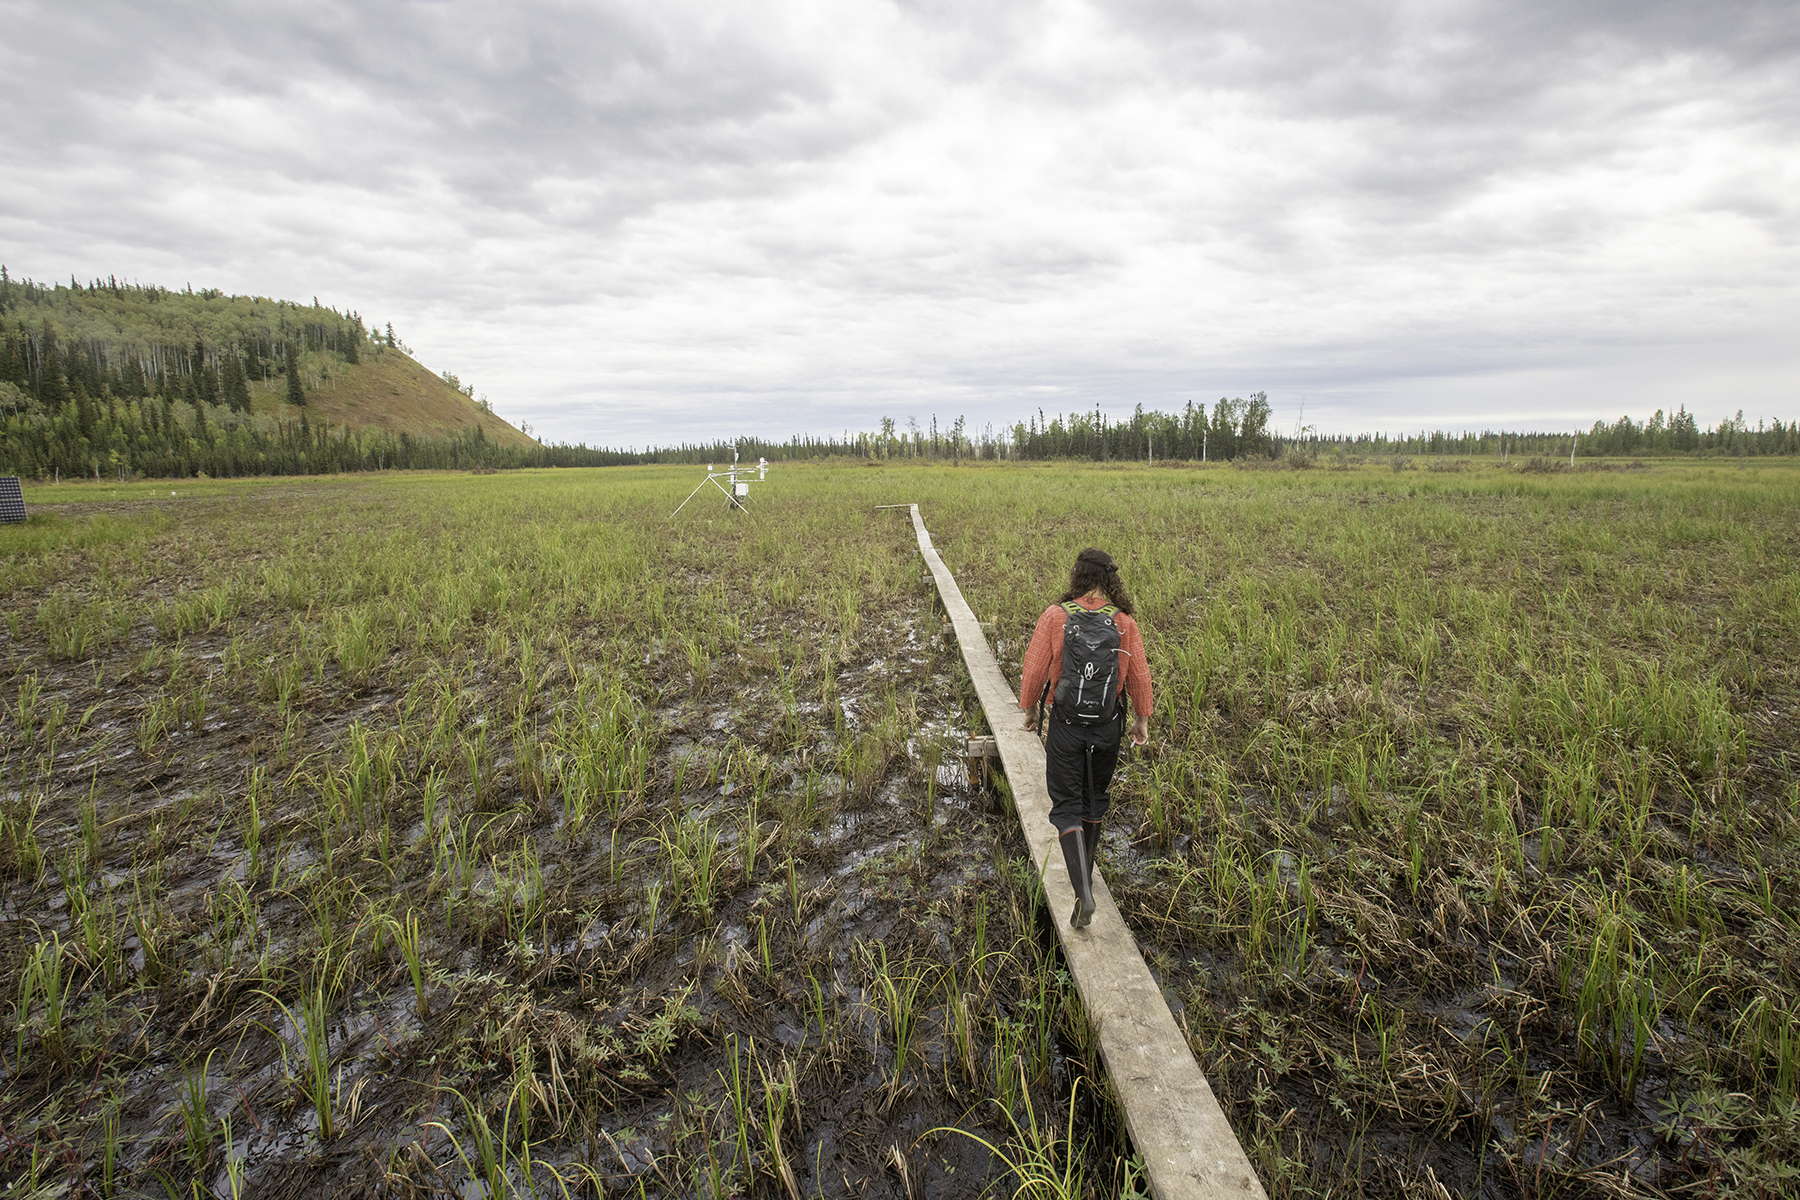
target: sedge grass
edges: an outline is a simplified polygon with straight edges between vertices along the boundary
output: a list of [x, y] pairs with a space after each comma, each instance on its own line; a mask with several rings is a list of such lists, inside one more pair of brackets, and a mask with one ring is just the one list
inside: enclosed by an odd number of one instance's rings
[[[961, 833], [998, 831], [909, 760], [915, 734], [970, 723], [954, 656], [937, 640], [904, 525], [872, 504], [915, 498], [967, 595], [1003, 636], [1008, 662], [1082, 544], [1111, 548], [1134, 591], [1160, 693], [1151, 748], [1123, 766], [1102, 871], [1170, 990], [1225, 1106], [1278, 1194], [1405, 1190], [1382, 1148], [1412, 1138], [1448, 1186], [1578, 1191], [1598, 1176], [1601, 1136], [1649, 1135], [1631, 1114], [1672, 1103], [1671, 1132], [1616, 1166], [1644, 1191], [1716, 1180], [1745, 1194], [1789, 1155], [1796, 1048], [1795, 736], [1795, 476], [1779, 464], [1583, 473], [1197, 470], [984, 465], [960, 468], [792, 467], [751, 516], [664, 519], [679, 469], [309, 481], [349, 508], [322, 557], [325, 506], [270, 503], [267, 483], [210, 484], [216, 504], [119, 520], [69, 507], [22, 540], [0, 596], [8, 624], [0, 855], [20, 916], [62, 939], [63, 1054], [124, 1064], [195, 1060], [248, 1030], [234, 1076], [298, 1053], [254, 1028], [255, 991], [305, 997], [327, 975], [320, 1029], [378, 1015], [404, 1063], [362, 1093], [422, 1096], [438, 1069], [498, 1128], [562, 1061], [569, 1098], [533, 1109], [528, 1145], [570, 1153], [632, 1102], [674, 1113], [682, 1076], [714, 1079], [727, 1032], [774, 1047], [774, 1022], [806, 1027], [819, 1056], [788, 1059], [808, 1106], [783, 1111], [779, 1143], [802, 1190], [838, 1194], [861, 1167], [816, 1140], [817, 1096], [874, 1072], [854, 987], [877, 983], [838, 912], [851, 902], [918, 913], [889, 931], [888, 981], [937, 980], [888, 1011], [912, 1013], [911, 1054], [893, 1059], [894, 1019], [882, 1016], [880, 1090], [898, 1060], [907, 1103], [965, 1104], [984, 1091], [1010, 1113], [1069, 1111], [1049, 1083], [1069, 1025], [1066, 979], [1027, 938], [1040, 902], [998, 849], [966, 854]], [[31, 1131], [80, 1098], [42, 1039], [48, 1012], [34, 990], [21, 1065], [0, 1088]], [[960, 836], [904, 840], [839, 877], [833, 836], [884, 814], [890, 799], [955, 815]], [[694, 983], [706, 1012], [703, 1036], [605, 1041], [607, 1029], [649, 1030], [655, 989]], [[429, 1032], [390, 1029], [389, 1001], [417, 1011], [420, 984], [387, 912], [414, 917], [435, 958]], [[658, 974], [743, 928], [759, 968], [719, 984]], [[652, 1156], [685, 1185], [740, 1188], [696, 1133], [672, 1164], [672, 1132]], [[346, 1077], [369, 1078], [375, 1053], [352, 1041], [332, 1046]], [[15, 932], [2, 961], [14, 1003], [30, 953]], [[770, 1124], [768, 1082], [750, 1071], [751, 1131]], [[337, 1099], [338, 1143], [376, 1136]], [[249, 1084], [259, 1120], [296, 1119]], [[992, 1116], [981, 1136], [1003, 1148], [1010, 1132]], [[857, 963], [840, 981], [818, 954]]]

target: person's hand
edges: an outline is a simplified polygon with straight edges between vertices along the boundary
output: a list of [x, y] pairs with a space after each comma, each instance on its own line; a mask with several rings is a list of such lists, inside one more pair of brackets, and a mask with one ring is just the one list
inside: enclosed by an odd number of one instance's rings
[[1035, 711], [1029, 711], [1024, 714], [1023, 728], [1027, 731], [1036, 732], [1037, 728], [1037, 717]]
[[1147, 744], [1148, 738], [1148, 717], [1141, 714], [1134, 717], [1129, 733], [1132, 744], [1136, 746], [1143, 746]]

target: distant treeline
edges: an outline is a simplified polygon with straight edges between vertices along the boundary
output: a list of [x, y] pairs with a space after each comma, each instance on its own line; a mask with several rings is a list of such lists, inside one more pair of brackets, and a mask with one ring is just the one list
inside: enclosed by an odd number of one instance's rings
[[1271, 408], [1264, 392], [1245, 398], [1221, 398], [1213, 405], [1191, 402], [1176, 414], [1138, 409], [1127, 419], [1112, 418], [1100, 411], [1047, 416], [1041, 411], [1008, 429], [969, 431], [964, 417], [942, 427], [935, 416], [923, 427], [912, 419], [902, 431], [891, 418], [884, 418], [878, 431], [833, 438], [797, 437], [781, 443], [746, 437], [734, 442], [674, 446], [645, 453], [646, 461], [728, 463], [734, 450], [748, 461], [830, 457], [1125, 461], [1181, 460], [1194, 462], [1280, 459], [1288, 456], [1386, 458], [1416, 456], [1543, 458], [1640, 456], [1800, 454], [1800, 422], [1747, 424], [1742, 414], [1705, 429], [1682, 407], [1671, 417], [1660, 411], [1641, 423], [1626, 415], [1613, 423], [1598, 422], [1581, 434], [1502, 430], [1344, 435], [1321, 434], [1307, 427], [1287, 435], [1270, 430]]

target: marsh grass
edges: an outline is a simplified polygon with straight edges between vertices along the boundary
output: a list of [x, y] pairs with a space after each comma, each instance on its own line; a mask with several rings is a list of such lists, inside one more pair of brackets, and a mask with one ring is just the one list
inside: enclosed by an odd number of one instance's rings
[[[0, 1180], [37, 1187], [59, 1178], [106, 1193], [469, 1194], [844, 1194], [889, 1178], [877, 1148], [970, 1104], [998, 1037], [1039, 1104], [1054, 1107], [1055, 1009], [1067, 1003], [1066, 983], [1023, 974], [1044, 955], [1030, 896], [992, 913], [994, 862], [1006, 862], [1012, 829], [910, 756], [968, 717], [946, 648], [914, 633], [929, 600], [882, 524], [817, 507], [771, 521], [661, 523], [669, 472], [537, 477], [521, 492], [451, 476], [322, 487], [348, 507], [331, 518], [259, 486], [218, 491], [223, 508], [179, 509], [147, 494], [141, 518], [101, 539], [79, 506], [29, 525], [6, 583], [8, 731], [0, 766], [0, 862], [12, 891], [3, 949], [10, 1021], [2, 1094], [9, 1122]], [[967, 927], [978, 896], [984, 963], [953, 996], [931, 963], [935, 948]], [[975, 1196], [991, 1171], [965, 1156], [959, 1176], [923, 1163], [917, 1184]], [[965, 823], [956, 839], [920, 842], [919, 805]], [[723, 1080], [724, 1047], [742, 1044], [737, 1104]]]
[[[1655, 1132], [1649, 1112], [1722, 1089], [1767, 1112], [1787, 1112], [1780, 1030], [1799, 990], [1793, 705], [1800, 690], [1800, 531], [1788, 517], [1800, 492], [1794, 471], [1774, 465], [1742, 478], [1706, 467], [1657, 469], [1627, 484], [1539, 478], [1493, 469], [1396, 482], [1363, 472], [1254, 477], [1235, 472], [1046, 473], [1030, 487], [993, 472], [939, 502], [929, 523], [972, 604], [1027, 629], [1041, 596], [1019, 593], [1016, 577], [1058, 578], [1081, 545], [1102, 544], [1125, 563], [1160, 684], [1156, 743], [1125, 768], [1116, 797], [1133, 846], [1102, 864], [1131, 924], [1182, 1001], [1192, 1042], [1276, 1195], [1406, 1190], [1427, 1165], [1453, 1192], [1658, 1194], [1688, 1186], [1773, 1196], [1795, 1131], [1777, 1118], [1727, 1144]], [[1130, 520], [1082, 510], [1060, 498], [1093, 485], [1113, 490]]]
[[[674, 469], [212, 484], [204, 507], [123, 488], [127, 515], [93, 513], [76, 485], [28, 496], [41, 519], [3, 531], [7, 741], [0, 755], [0, 992], [8, 1002], [0, 1180], [205, 1192], [227, 1145], [222, 1186], [248, 1194], [484, 1194], [972, 1196], [1022, 1183], [1130, 1196], [1140, 1184], [1011, 821], [938, 773], [935, 759], [985, 725], [917, 570], [909, 528], [873, 504], [919, 499], [938, 544], [1015, 668], [1025, 635], [1081, 545], [1104, 544], [1126, 565], [1159, 686], [1152, 747], [1124, 765], [1100, 865], [1272, 1194], [1660, 1194], [1779, 1195], [1797, 1146], [1796, 712], [1800, 610], [1792, 470], [1714, 471], [1703, 465], [1608, 476], [1459, 472], [793, 467], [757, 514], [665, 520]], [[897, 1156], [886, 1153], [938, 1125], [971, 1134]]]

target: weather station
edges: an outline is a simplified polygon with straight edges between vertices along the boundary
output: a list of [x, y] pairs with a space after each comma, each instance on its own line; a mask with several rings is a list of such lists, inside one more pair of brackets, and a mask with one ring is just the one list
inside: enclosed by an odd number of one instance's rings
[[702, 490], [709, 484], [717, 487], [726, 498], [726, 508], [738, 511], [747, 511], [753, 474], [756, 482], [766, 481], [768, 465], [766, 459], [760, 457], [754, 466], [739, 463], [735, 449], [731, 466], [716, 470], [713, 464], [708, 464], [706, 476], [670, 516], [676, 515]]

